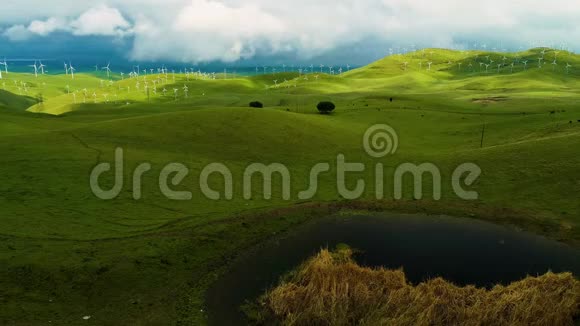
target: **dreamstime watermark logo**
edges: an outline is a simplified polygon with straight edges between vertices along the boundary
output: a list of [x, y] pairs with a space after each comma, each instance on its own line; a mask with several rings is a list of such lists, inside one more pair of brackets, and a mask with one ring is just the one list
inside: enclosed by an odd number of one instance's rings
[[398, 147], [398, 136], [394, 129], [390, 126], [385, 124], [378, 124], [369, 128], [365, 133], [363, 139], [363, 147], [368, 155], [374, 158], [381, 158], [390, 154], [395, 154]]
[[[377, 161], [374, 165], [374, 194], [377, 199], [385, 199], [385, 167], [383, 162], [387, 156], [396, 154], [399, 144], [399, 136], [391, 126], [384, 124], [377, 124], [366, 130], [363, 139], [363, 148], [370, 157]], [[242, 199], [251, 200], [255, 192], [253, 180], [260, 176], [262, 180], [262, 193], [264, 200], [272, 199], [273, 181], [274, 176], [279, 176], [282, 200], [292, 200], [291, 171], [282, 163], [251, 163], [245, 168], [242, 178]], [[403, 183], [405, 176], [412, 177], [413, 195], [414, 199], [422, 199], [424, 181], [426, 176], [430, 176], [433, 200], [441, 200], [442, 186], [441, 170], [431, 162], [416, 164], [407, 162], [397, 165], [392, 176], [393, 196], [396, 200], [404, 198]], [[198, 177], [200, 191], [208, 200], [230, 200], [234, 198], [234, 175], [226, 164], [215, 162], [205, 166]], [[90, 175], [90, 187], [94, 195], [103, 200], [115, 199], [121, 192], [124, 185], [124, 151], [121, 147], [115, 149], [114, 176], [113, 186], [109, 189], [102, 189], [99, 180], [103, 174], [113, 169], [111, 163], [101, 163], [95, 166]], [[338, 195], [346, 199], [359, 199], [365, 194], [366, 182], [364, 178], [357, 178], [354, 187], [347, 187], [347, 175], [354, 173], [364, 173], [368, 166], [359, 162], [347, 162], [345, 154], [337, 154], [335, 164], [335, 184]], [[190, 173], [188, 167], [181, 163], [172, 162], [164, 166], [159, 173], [158, 184], [159, 189], [166, 198], [173, 200], [191, 200], [194, 193], [184, 190], [175, 190]], [[451, 186], [455, 195], [464, 200], [476, 200], [479, 196], [478, 192], [464, 188], [474, 185], [481, 174], [481, 168], [473, 163], [463, 163], [456, 167], [451, 176]], [[323, 173], [331, 173], [331, 163], [323, 162], [310, 167], [307, 189], [296, 192], [296, 199], [307, 200], [315, 197], [319, 189], [319, 180]], [[132, 172], [132, 193], [135, 200], [142, 199], [142, 181], [144, 174], [152, 170], [152, 164], [145, 162], [138, 165]], [[223, 181], [223, 188], [217, 190], [210, 187], [210, 178], [215, 178], [219, 175]]]

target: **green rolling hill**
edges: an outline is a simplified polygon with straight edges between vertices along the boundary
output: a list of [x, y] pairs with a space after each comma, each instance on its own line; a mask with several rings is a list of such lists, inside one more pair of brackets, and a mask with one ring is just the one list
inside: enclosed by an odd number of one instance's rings
[[[411, 191], [405, 194], [406, 200], [395, 206], [388, 200], [380, 204], [399, 209], [478, 217], [509, 224], [575, 244], [580, 238], [579, 171], [580, 121], [580, 57], [566, 52], [534, 50], [510, 54], [429, 49], [402, 56], [393, 56], [340, 75], [292, 73], [210, 80], [197, 77], [149, 75], [134, 79], [103, 81], [89, 74], [78, 74], [73, 81], [68, 76], [8, 74], [0, 94], [0, 252], [1, 324], [22, 326], [49, 322], [76, 326], [86, 314], [101, 324], [166, 324], [178, 321], [202, 323], [205, 288], [238, 252], [257, 242], [320, 213], [315, 207], [345, 202], [337, 193], [333, 174], [321, 176], [319, 193], [306, 204], [295, 195], [307, 187], [310, 169], [316, 163], [329, 162], [334, 172], [338, 153], [368, 166], [365, 172], [352, 175], [348, 181], [351, 186], [359, 177], [368, 185], [362, 200], [374, 204], [374, 159], [365, 154], [361, 141], [366, 128], [377, 123], [389, 123], [399, 134], [399, 151], [384, 162], [391, 169], [401, 162], [436, 162], [446, 181], [459, 163], [476, 162], [484, 172], [474, 188], [481, 194], [477, 202], [463, 202], [454, 195], [450, 185], [445, 183], [441, 202], [411, 200]], [[242, 199], [242, 175], [249, 162], [284, 163], [292, 173], [292, 200], [282, 199], [279, 179], [274, 180], [273, 200], [262, 199], [257, 189], [253, 200]], [[89, 173], [98, 162], [113, 162], [117, 146], [125, 150], [124, 187], [119, 197], [107, 202], [96, 198], [89, 189]], [[198, 175], [212, 161], [226, 164], [234, 176], [234, 199], [216, 201], [201, 197]], [[160, 170], [169, 162], [185, 163], [191, 173], [176, 188], [193, 192], [192, 201], [175, 201], [165, 198], [157, 186]], [[147, 161], [153, 168], [143, 176], [143, 199], [133, 200], [132, 168]], [[315, 104], [324, 100], [332, 100], [338, 107], [332, 115], [318, 115]], [[478, 63], [492, 61], [503, 65], [486, 71]], [[266, 105], [262, 110], [246, 107], [255, 99]], [[392, 198], [392, 186], [387, 183], [386, 198]], [[539, 68], [537, 58], [544, 55], [546, 64]], [[211, 185], [218, 189], [222, 182], [216, 178]], [[107, 174], [103, 182], [112, 184], [112, 175]], [[28, 91], [16, 89], [27, 82]], [[45, 101], [37, 104], [38, 93]]]

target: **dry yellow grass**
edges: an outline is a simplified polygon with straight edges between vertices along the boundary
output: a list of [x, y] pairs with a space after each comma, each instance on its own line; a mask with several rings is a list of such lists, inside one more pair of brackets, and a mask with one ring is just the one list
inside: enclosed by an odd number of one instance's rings
[[555, 274], [549, 273], [539, 277], [530, 277], [506, 286], [498, 285], [491, 289], [477, 288], [473, 286], [459, 287], [439, 278], [413, 286], [408, 282], [402, 270], [372, 269], [359, 266], [351, 259], [351, 251], [347, 249], [334, 253], [324, 250], [301, 266], [291, 278], [265, 295], [260, 301], [266, 311], [262, 316], [262, 322], [286, 325], [551, 325], [574, 325], [574, 317], [579, 317], [580, 303], [580, 282], [570, 273]]

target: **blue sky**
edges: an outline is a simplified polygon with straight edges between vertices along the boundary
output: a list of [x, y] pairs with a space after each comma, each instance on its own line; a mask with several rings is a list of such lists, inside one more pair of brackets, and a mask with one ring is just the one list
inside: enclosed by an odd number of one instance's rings
[[228, 65], [285, 63], [289, 64], [324, 63], [360, 65], [387, 55], [390, 49], [432, 47], [464, 48], [479, 47], [514, 50], [539, 46], [565, 47], [576, 52], [580, 38], [580, 2], [576, 0], [489, 0], [485, 1], [457, 0], [430, 1], [426, 0], [276, 0], [110, 0], [106, 1], [66, 0], [5, 0], [0, 11], [0, 57], [19, 58], [81, 58], [85, 60], [116, 60], [150, 62], [174, 62], [188, 64], [211, 62], [223, 62]]

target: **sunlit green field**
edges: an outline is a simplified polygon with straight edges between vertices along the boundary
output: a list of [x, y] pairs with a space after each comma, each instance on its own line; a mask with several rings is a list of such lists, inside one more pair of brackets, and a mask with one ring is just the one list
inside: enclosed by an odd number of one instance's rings
[[[402, 162], [432, 162], [442, 170], [442, 201], [413, 201], [411, 188], [400, 206], [404, 209], [491, 219], [572, 243], [579, 241], [580, 145], [580, 57], [564, 52], [546, 51], [544, 65], [538, 67], [539, 49], [509, 54], [428, 50], [387, 58], [341, 75], [285, 73], [252, 77], [206, 78], [192, 74], [143, 75], [130, 79], [115, 75], [108, 81], [89, 74], [71, 76], [8, 73], [0, 84], [0, 249], [0, 324], [15, 325], [45, 324], [76, 325], [88, 314], [94, 324], [170, 324], [176, 321], [202, 323], [204, 290], [234, 256], [249, 246], [320, 213], [311, 213], [313, 205], [345, 202], [336, 191], [336, 155], [343, 154], [348, 161], [366, 163], [366, 171], [348, 176], [349, 187], [361, 178], [367, 185], [362, 201], [375, 202], [374, 165], [379, 161], [366, 155], [361, 142], [367, 128], [378, 123], [390, 124], [398, 133], [400, 147], [394, 155], [381, 159], [387, 176]], [[292, 199], [284, 200], [275, 177], [272, 200], [264, 200], [256, 179], [252, 201], [242, 198], [243, 169], [252, 162], [285, 164], [291, 172]], [[105, 201], [95, 197], [89, 187], [89, 173], [98, 162], [113, 162], [115, 147], [125, 149], [124, 189], [116, 199]], [[212, 201], [202, 195], [198, 178], [202, 169], [211, 162], [224, 163], [234, 174], [234, 199]], [[472, 189], [479, 192], [479, 200], [465, 203], [453, 193], [450, 181], [454, 168], [464, 162], [476, 162], [484, 172]], [[190, 173], [175, 189], [192, 191], [193, 199], [185, 201], [168, 200], [160, 191], [158, 179], [162, 168], [173, 161], [186, 165]], [[307, 188], [311, 166], [328, 161], [332, 171], [321, 176], [318, 194], [306, 204], [296, 194]], [[133, 200], [132, 170], [145, 161], [153, 166], [143, 177], [143, 197]], [[331, 100], [338, 106], [330, 116], [317, 114], [316, 103]], [[384, 200], [388, 207], [394, 191], [387, 177]], [[263, 101], [265, 108], [248, 108], [249, 101]], [[425, 180], [424, 198], [431, 198], [430, 180]], [[219, 190], [224, 181], [212, 177], [211, 186]], [[112, 184], [113, 174], [107, 174], [102, 184]], [[478, 63], [489, 62], [488, 56], [495, 62], [486, 69]]]

